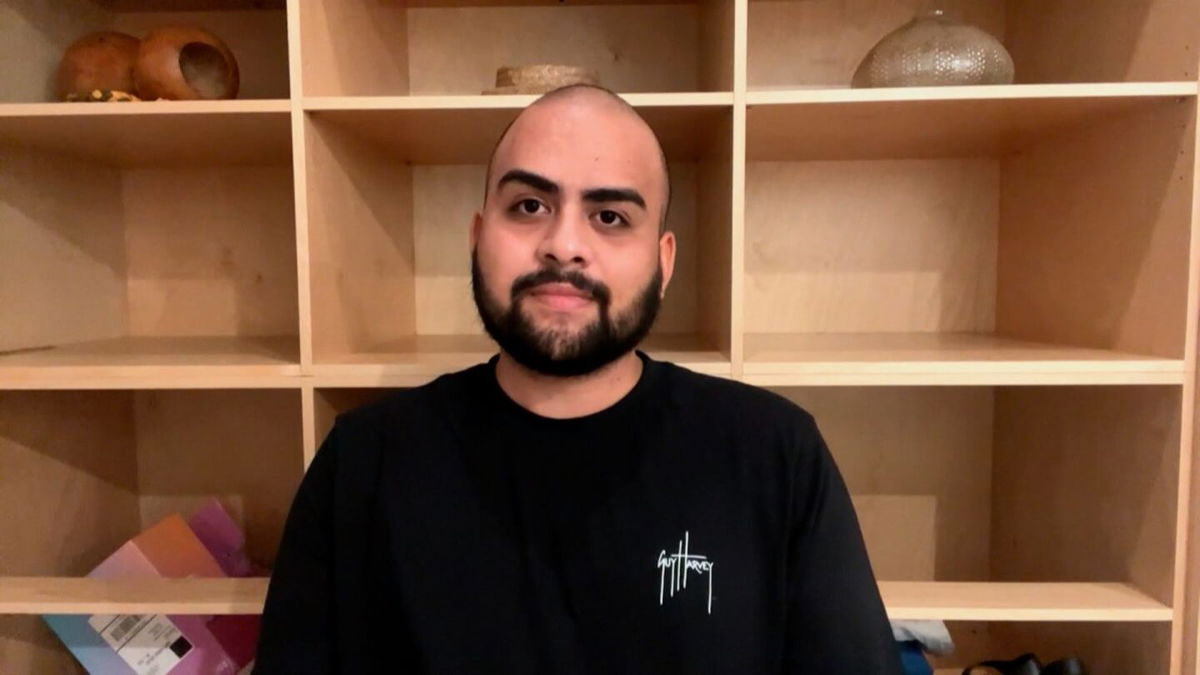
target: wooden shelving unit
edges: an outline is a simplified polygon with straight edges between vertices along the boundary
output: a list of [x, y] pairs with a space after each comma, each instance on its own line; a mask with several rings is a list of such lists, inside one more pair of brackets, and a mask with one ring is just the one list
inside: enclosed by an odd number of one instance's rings
[[[270, 565], [293, 491], [338, 412], [491, 356], [469, 295], [467, 223], [482, 196], [485, 163], [499, 132], [534, 96], [481, 96], [500, 64], [568, 60], [593, 67], [656, 128], [671, 163], [679, 263], [662, 315], [645, 347], [654, 356], [706, 373], [773, 388], [814, 413], [852, 490], [890, 615], [948, 621], [961, 649], [939, 668], [1026, 652], [1082, 655], [1095, 672], [1196, 674], [1200, 624], [1200, 465], [1195, 459], [1200, 243], [1196, 158], [1200, 0], [1089, 3], [949, 0], [946, 5], [1002, 38], [1018, 66], [1014, 86], [854, 90], [844, 86], [861, 55], [925, 0], [568, 0], [72, 0], [68, 3], [0, 0], [0, 43], [22, 50], [0, 77], [0, 514], [0, 671], [69, 672], [74, 662], [36, 615], [69, 612], [255, 613], [261, 609], [266, 579], [94, 580], [80, 578], [121, 543], [161, 517], [217, 495], [244, 524], [251, 556]], [[136, 33], [173, 20], [199, 23], [224, 36], [240, 59], [244, 84], [239, 101], [51, 104], [49, 78], [64, 47], [79, 34], [108, 27]]]

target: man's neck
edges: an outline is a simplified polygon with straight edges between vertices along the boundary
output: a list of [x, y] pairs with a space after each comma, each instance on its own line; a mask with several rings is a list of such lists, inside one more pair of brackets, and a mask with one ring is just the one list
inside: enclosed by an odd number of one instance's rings
[[584, 416], [603, 410], [618, 402], [634, 388], [641, 376], [643, 365], [636, 352], [632, 351], [592, 373], [575, 377], [554, 377], [535, 372], [516, 362], [506, 353], [501, 351], [496, 367], [496, 378], [503, 391], [515, 402], [534, 413], [544, 417], [560, 419]]

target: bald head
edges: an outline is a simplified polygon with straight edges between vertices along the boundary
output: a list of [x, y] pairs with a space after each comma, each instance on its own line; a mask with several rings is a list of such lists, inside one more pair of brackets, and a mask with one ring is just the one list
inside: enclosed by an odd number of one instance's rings
[[[495, 173], [498, 158], [504, 160], [521, 156], [521, 146], [536, 143], [554, 144], [557, 139], [580, 152], [588, 152], [587, 148], [580, 148], [563, 129], [571, 121], [586, 125], [591, 134], [609, 136], [614, 142], [619, 139], [633, 164], [652, 163], [661, 195], [661, 208], [659, 216], [659, 232], [665, 229], [670, 200], [670, 181], [667, 160], [656, 135], [635, 108], [611, 90], [594, 85], [576, 84], [559, 88], [544, 94], [520, 112], [506, 127], [497, 141], [488, 163], [484, 199], [485, 203], [496, 186], [497, 177]], [[603, 143], [607, 140], [602, 136], [596, 136], [596, 140]], [[562, 146], [555, 146], [556, 151], [562, 152]]]

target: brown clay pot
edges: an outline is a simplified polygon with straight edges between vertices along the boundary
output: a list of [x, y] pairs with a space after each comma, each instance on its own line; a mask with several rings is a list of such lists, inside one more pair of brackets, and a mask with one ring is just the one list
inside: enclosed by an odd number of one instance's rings
[[224, 42], [208, 31], [192, 26], [166, 26], [152, 31], [142, 40], [134, 70], [134, 76], [138, 95], [144, 99], [194, 100], [199, 99], [231, 99], [236, 97], [239, 86], [239, 73], [236, 59]]
[[93, 33], [83, 36], [68, 47], [64, 53], [57, 72], [56, 91], [59, 100], [65, 100], [73, 94], [83, 96], [94, 90], [113, 90], [133, 93], [135, 87], [133, 73], [139, 50], [139, 39], [124, 33], [107, 31]]

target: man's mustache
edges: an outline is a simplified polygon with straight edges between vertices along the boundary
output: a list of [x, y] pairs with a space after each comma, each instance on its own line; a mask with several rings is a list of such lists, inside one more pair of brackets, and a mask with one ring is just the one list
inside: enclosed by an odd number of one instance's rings
[[548, 283], [567, 283], [596, 300], [600, 305], [607, 305], [611, 294], [606, 285], [602, 283], [591, 279], [576, 270], [564, 270], [557, 268], [542, 268], [536, 272], [522, 276], [514, 281], [511, 293], [514, 300], [521, 294], [535, 287]]

